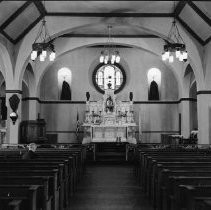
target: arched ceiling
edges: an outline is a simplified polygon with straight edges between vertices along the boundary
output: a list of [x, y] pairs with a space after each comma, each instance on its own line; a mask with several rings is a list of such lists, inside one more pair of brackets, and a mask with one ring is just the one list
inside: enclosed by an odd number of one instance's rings
[[[113, 1], [48, 1], [8, 1], [4, 0], [0, 2], [0, 32], [9, 40], [14, 44], [18, 43], [35, 25], [39, 23], [44, 16], [63, 17], [78, 17], [82, 18], [91, 17], [100, 17], [104, 18], [117, 17], [129, 18], [131, 17], [136, 18], [146, 17], [151, 18], [162, 17], [167, 18], [175, 16], [180, 24], [202, 45], [206, 45], [211, 39], [211, 1], [175, 1], [175, 7], [174, 5], [174, 1], [143, 1], [139, 0], [133, 1], [121, 1], [117, 0]], [[92, 26], [94, 27], [81, 29], [70, 34], [66, 34], [66, 36], [106, 36], [107, 32], [103, 26]], [[125, 26], [115, 26], [114, 36], [119, 36], [123, 35], [132, 37], [143, 36], [153, 37], [154, 35], [146, 31], [140, 29], [136, 30], [131, 30]]]

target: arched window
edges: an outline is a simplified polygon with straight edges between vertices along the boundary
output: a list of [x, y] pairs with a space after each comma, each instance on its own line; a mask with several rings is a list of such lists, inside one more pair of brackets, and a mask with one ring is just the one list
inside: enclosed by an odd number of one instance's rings
[[161, 73], [159, 69], [155, 68], [151, 68], [148, 72], [148, 76], [147, 74], [148, 80], [149, 89], [148, 94], [148, 100], [158, 100], [160, 99], [159, 88], [161, 84]]
[[68, 68], [64, 67], [60, 69], [59, 68], [58, 74], [58, 78], [59, 92], [59, 96], [60, 100], [71, 100], [71, 89], [70, 87], [72, 79], [72, 74], [70, 70]]
[[111, 64], [99, 64], [96, 68], [93, 73], [93, 83], [98, 91], [102, 93], [104, 93], [105, 90], [108, 89], [108, 84], [111, 84], [111, 90], [112, 88], [115, 92], [116, 93], [120, 92], [123, 88], [126, 82], [126, 75], [124, 69], [118, 64], [113, 65]]

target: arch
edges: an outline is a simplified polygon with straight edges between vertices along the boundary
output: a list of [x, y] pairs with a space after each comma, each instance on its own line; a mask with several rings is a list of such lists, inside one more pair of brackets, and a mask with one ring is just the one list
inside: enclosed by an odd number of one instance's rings
[[[21, 113], [22, 117], [20, 118], [23, 120], [29, 120], [29, 100], [23, 100], [21, 106], [22, 104], [21, 110], [22, 108]], [[22, 96], [23, 98], [28, 97], [29, 97], [29, 88], [26, 82], [26, 81], [23, 80], [22, 83]]]
[[[35, 93], [35, 85], [36, 87], [35, 77], [32, 65], [30, 64], [32, 63], [28, 63], [25, 69], [23, 76], [22, 81], [24, 81], [26, 86], [28, 87], [29, 94], [28, 97], [31, 96], [36, 96]], [[23, 85], [22, 86], [23, 88]]]
[[63, 67], [59, 69], [57, 74], [58, 76], [58, 83], [60, 99], [63, 100], [71, 100], [71, 88], [70, 88], [72, 80], [72, 73], [70, 69], [66, 67]]
[[[189, 113], [190, 119], [190, 130], [197, 130], [198, 126], [198, 117], [197, 102], [191, 102], [189, 103], [190, 115]], [[195, 80], [190, 87], [189, 94], [190, 98], [194, 98], [196, 101], [197, 97], [197, 84]]]
[[[151, 32], [149, 33], [157, 35], [163, 39], [166, 39], [168, 32], [167, 33], [168, 27], [166, 27], [172, 23], [171, 18], [164, 18], [166, 19], [159, 18], [153, 19], [155, 18], [148, 19], [148, 21], [140, 21], [138, 18], [134, 19], [127, 19], [127, 24], [129, 27], [140, 28]], [[182, 30], [181, 34], [183, 38], [186, 43], [188, 51], [190, 52], [189, 56], [192, 63], [194, 63], [194, 69], [198, 83], [203, 87], [203, 73], [202, 62], [200, 57], [199, 52], [196, 46], [187, 33], [182, 27], [178, 27]], [[48, 24], [53, 24], [57, 26], [54, 29], [52, 37], [56, 37], [64, 33], [76, 30], [76, 29], [94, 25], [99, 24], [108, 24], [108, 22], [104, 22], [105, 20], [100, 19], [100, 18], [96, 20], [92, 20], [88, 19], [83, 22], [78, 23], [71, 20], [72, 24], [72, 28], [65, 23], [69, 21], [65, 21], [64, 26], [61, 24], [55, 24], [55, 21], [62, 21], [60, 20], [55, 20], [54, 18], [48, 19]], [[20, 47], [19, 53], [15, 69], [16, 68], [17, 78], [20, 74], [23, 64], [21, 61], [21, 59], [28, 59], [31, 49], [29, 49], [34, 40], [36, 30], [34, 29], [25, 37]], [[148, 46], [144, 45], [144, 49], [148, 47], [151, 51], [156, 51], [156, 54], [160, 56], [160, 47], [155, 49], [155, 48], [150, 47], [150, 43]], [[118, 19], [114, 19], [110, 18], [112, 19], [106, 21], [113, 21], [112, 24], [118, 23], [119, 25]], [[131, 43], [134, 42], [134, 45], [141, 47], [134, 39]], [[86, 45], [85, 42], [83, 46], [87, 45], [87, 40], [85, 39]], [[59, 53], [63, 54], [65, 51], [60, 51]], [[28, 48], [26, 51], [26, 45]], [[91, 42], [93, 43], [93, 39]]]
[[5, 79], [6, 85], [6, 89], [10, 89], [14, 88], [14, 84], [13, 69], [12, 62], [8, 51], [6, 47], [0, 42], [0, 55], [2, 63], [2, 69], [0, 70], [2, 73]]
[[[56, 59], [55, 62], [51, 63], [46, 61], [46, 62], [41, 64], [37, 63], [37, 69], [39, 69], [38, 73], [39, 74], [35, 77], [38, 78], [36, 88], [37, 93], [39, 92], [42, 79], [46, 71], [51, 68], [54, 64], [57, 65], [56, 63], [60, 58], [61, 57], [75, 50], [86, 48], [98, 45], [102, 45], [102, 42], [99, 42], [99, 40], [95, 39], [90, 42], [90, 40], [83, 39], [83, 41], [85, 41], [85, 43], [79, 43], [79, 47], [74, 47], [74, 49], [70, 49], [62, 54], [59, 54]], [[155, 53], [138, 46], [128, 43], [125, 41], [123, 44], [123, 40], [119, 40], [122, 42], [118, 42], [117, 44], [127, 46], [135, 49], [142, 50], [158, 57], [161, 62], [168, 68], [172, 71], [177, 80], [179, 88], [179, 94], [181, 91], [181, 83], [182, 85], [181, 73], [182, 69], [178, 69], [181, 68], [181, 64], [176, 62], [172, 64], [165, 63], [161, 60], [161, 56]], [[127, 76], [127, 80], [129, 76], [130, 78], [130, 73], [132, 73], [128, 70], [130, 69], [127, 63], [124, 59], [124, 57], [122, 57], [120, 63], [124, 68], [126, 70]], [[92, 75], [93, 70], [99, 63], [99, 57], [97, 56], [93, 61], [91, 64], [91, 70], [89, 67], [89, 74]], [[154, 42], [150, 40], [143, 41], [141, 38], [141, 43], [144, 42], [148, 42], [152, 43], [156, 45], [155, 48], [159, 44], [156, 39]], [[65, 41], [68, 39], [65, 39], [63, 44], [66, 48], [67, 45], [68, 47], [69, 41]], [[74, 43], [72, 39], [70, 43], [72, 48]], [[92, 84], [92, 78], [90, 78], [90, 84]], [[88, 42], [87, 44], [86, 42], [87, 40]]]
[[149, 84], [154, 80], [160, 87], [161, 83], [161, 72], [158, 68], [152, 67], [154, 68], [149, 69], [147, 75], [148, 80], [148, 84]]
[[161, 84], [161, 71], [157, 68], [152, 68], [148, 71], [147, 75], [149, 87], [148, 96], [148, 100], [159, 100], [160, 98], [160, 94], [159, 87]]

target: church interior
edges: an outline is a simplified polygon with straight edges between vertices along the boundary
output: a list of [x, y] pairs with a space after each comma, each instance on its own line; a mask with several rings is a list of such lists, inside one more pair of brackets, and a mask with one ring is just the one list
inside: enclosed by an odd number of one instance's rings
[[[211, 10], [211, 1], [144, 1], [140, 0], [76, 1], [72, 0], [64, 1], [10, 1], [2, 0], [0, 4], [0, 210], [136, 210], [140, 209], [147, 210], [206, 210], [211, 209], [211, 175], [209, 171], [211, 160]], [[26, 156], [27, 161], [22, 155], [28, 152], [34, 153]], [[36, 144], [35, 149], [28, 145]]]

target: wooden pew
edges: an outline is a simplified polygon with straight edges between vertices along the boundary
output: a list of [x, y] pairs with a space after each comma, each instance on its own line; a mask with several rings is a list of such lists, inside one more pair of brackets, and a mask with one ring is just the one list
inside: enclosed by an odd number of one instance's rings
[[[158, 167], [157, 173], [157, 177], [155, 179], [154, 177], [152, 188], [152, 194], [153, 194], [151, 198], [153, 202], [154, 206], [156, 206], [156, 203], [159, 198], [161, 201], [162, 193], [161, 189], [168, 176], [173, 175], [184, 174], [184, 175], [188, 173], [192, 174], [195, 173], [203, 173], [204, 171], [207, 172], [211, 172], [211, 165], [209, 164], [205, 164], [201, 165], [198, 163], [188, 163], [185, 165], [182, 166], [184, 167], [180, 167], [180, 165], [176, 166], [172, 166], [167, 167], [163, 166], [162, 167]], [[171, 164], [173, 165], [175, 163]]]
[[[37, 196], [38, 201], [39, 199], [39, 205], [42, 209], [56, 209], [54, 208], [53, 207], [53, 202], [51, 198], [49, 198], [49, 192], [48, 194], [49, 184], [49, 177], [45, 176], [16, 176], [18, 175], [2, 176], [0, 174], [0, 184], [9, 185], [16, 185], [20, 184], [27, 185], [39, 185], [40, 187]], [[58, 206], [57, 209], [59, 209]], [[52, 208], [51, 207], [52, 205]]]
[[58, 205], [59, 202], [60, 204], [60, 209], [63, 209], [63, 201], [64, 197], [63, 192], [64, 187], [58, 188], [57, 180], [57, 176], [58, 170], [56, 169], [43, 170], [35, 169], [27, 170], [27, 168], [17, 168], [13, 167], [13, 168], [6, 170], [8, 169], [0, 169], [0, 180], [2, 176], [3, 177], [7, 176], [10, 177], [23, 176], [28, 177], [37, 176], [48, 177], [49, 181], [47, 183], [46, 177], [45, 182], [45, 189], [46, 205], [47, 207], [45, 208], [49, 209], [48, 206], [51, 206], [51, 202], [53, 207], [54, 208], [51, 208], [56, 210], [56, 208]]
[[37, 197], [37, 191], [39, 187], [39, 185], [0, 185], [0, 200], [2, 204], [6, 202], [3, 201], [10, 201], [16, 199], [16, 200], [18, 199], [22, 200], [21, 205], [21, 210], [27, 209], [28, 210], [37, 210], [37, 202], [38, 204]]
[[[211, 177], [209, 176], [205, 177], [207, 176], [170, 176], [166, 182], [166, 183], [163, 188], [163, 192], [162, 209], [165, 210], [170, 210], [171, 208], [172, 201], [174, 198], [173, 192], [175, 192], [176, 188], [180, 185], [198, 185], [202, 186], [202, 185], [206, 186], [207, 185], [211, 185]], [[158, 208], [159, 210], [159, 205]]]
[[[16, 164], [16, 170], [23, 170], [25, 174], [25, 167], [31, 170], [35, 169], [40, 170], [44, 170], [45, 164], [50, 163], [52, 160], [54, 164], [58, 164], [58, 162], [63, 161], [64, 167], [63, 173], [59, 173], [59, 177], [64, 179], [62, 183], [64, 189], [59, 192], [60, 196], [59, 197], [60, 202], [65, 208], [69, 199], [70, 195], [72, 195], [76, 188], [76, 185], [82, 174], [84, 169], [85, 161], [85, 154], [84, 156], [85, 147], [81, 148], [73, 148], [62, 150], [58, 150], [44, 149], [38, 150], [38, 157], [36, 160], [24, 161], [24, 166], [20, 166], [23, 164], [23, 160], [21, 160], [21, 154], [23, 154], [25, 150], [19, 150], [13, 151], [3, 150], [5, 151], [0, 150], [0, 168], [3, 167], [9, 170], [11, 163]], [[1, 173], [8, 173], [10, 172], [2, 171], [0, 170]], [[26, 164], [33, 164], [30, 166]], [[60, 180], [59, 178], [56, 179]], [[63, 196], [62, 194], [63, 191]], [[64, 205], [63, 203], [64, 200]]]
[[[139, 159], [136, 164], [137, 170], [138, 171], [137, 175], [140, 176], [141, 185], [151, 198], [153, 198], [156, 203], [157, 201], [156, 197], [159, 193], [157, 190], [158, 178], [160, 171], [165, 170], [167, 164], [171, 165], [178, 164], [178, 167], [182, 166], [183, 171], [180, 168], [180, 172], [173, 172], [177, 175], [191, 175], [195, 172], [194, 176], [196, 176], [195, 182], [197, 181], [200, 183], [209, 184], [209, 181], [208, 177], [205, 177], [206, 167], [208, 170], [207, 175], [210, 175], [211, 157], [211, 150], [207, 150], [189, 151], [186, 154], [186, 151], [173, 150], [171, 151], [159, 151], [149, 150], [147, 151], [138, 151], [141, 153], [137, 156]], [[192, 168], [198, 166], [200, 167], [201, 171]], [[183, 168], [188, 166], [189, 167], [187, 171]], [[168, 203], [166, 209], [170, 210]], [[199, 180], [203, 174], [203, 178], [199, 182]], [[158, 208], [162, 209], [161, 206]], [[167, 186], [164, 186], [164, 190], [165, 188]], [[208, 179], [207, 182], [206, 178]], [[161, 166], [159, 167], [156, 166]], [[165, 193], [168, 194], [170, 193]]]
[[197, 206], [200, 206], [201, 203], [203, 203], [204, 199], [209, 200], [207, 199], [211, 200], [211, 186], [205, 185], [207, 186], [188, 185], [179, 185], [178, 188], [177, 195], [176, 193], [175, 199], [172, 203], [172, 205], [171, 210], [180, 210], [184, 209], [188, 210], [197, 209]]

